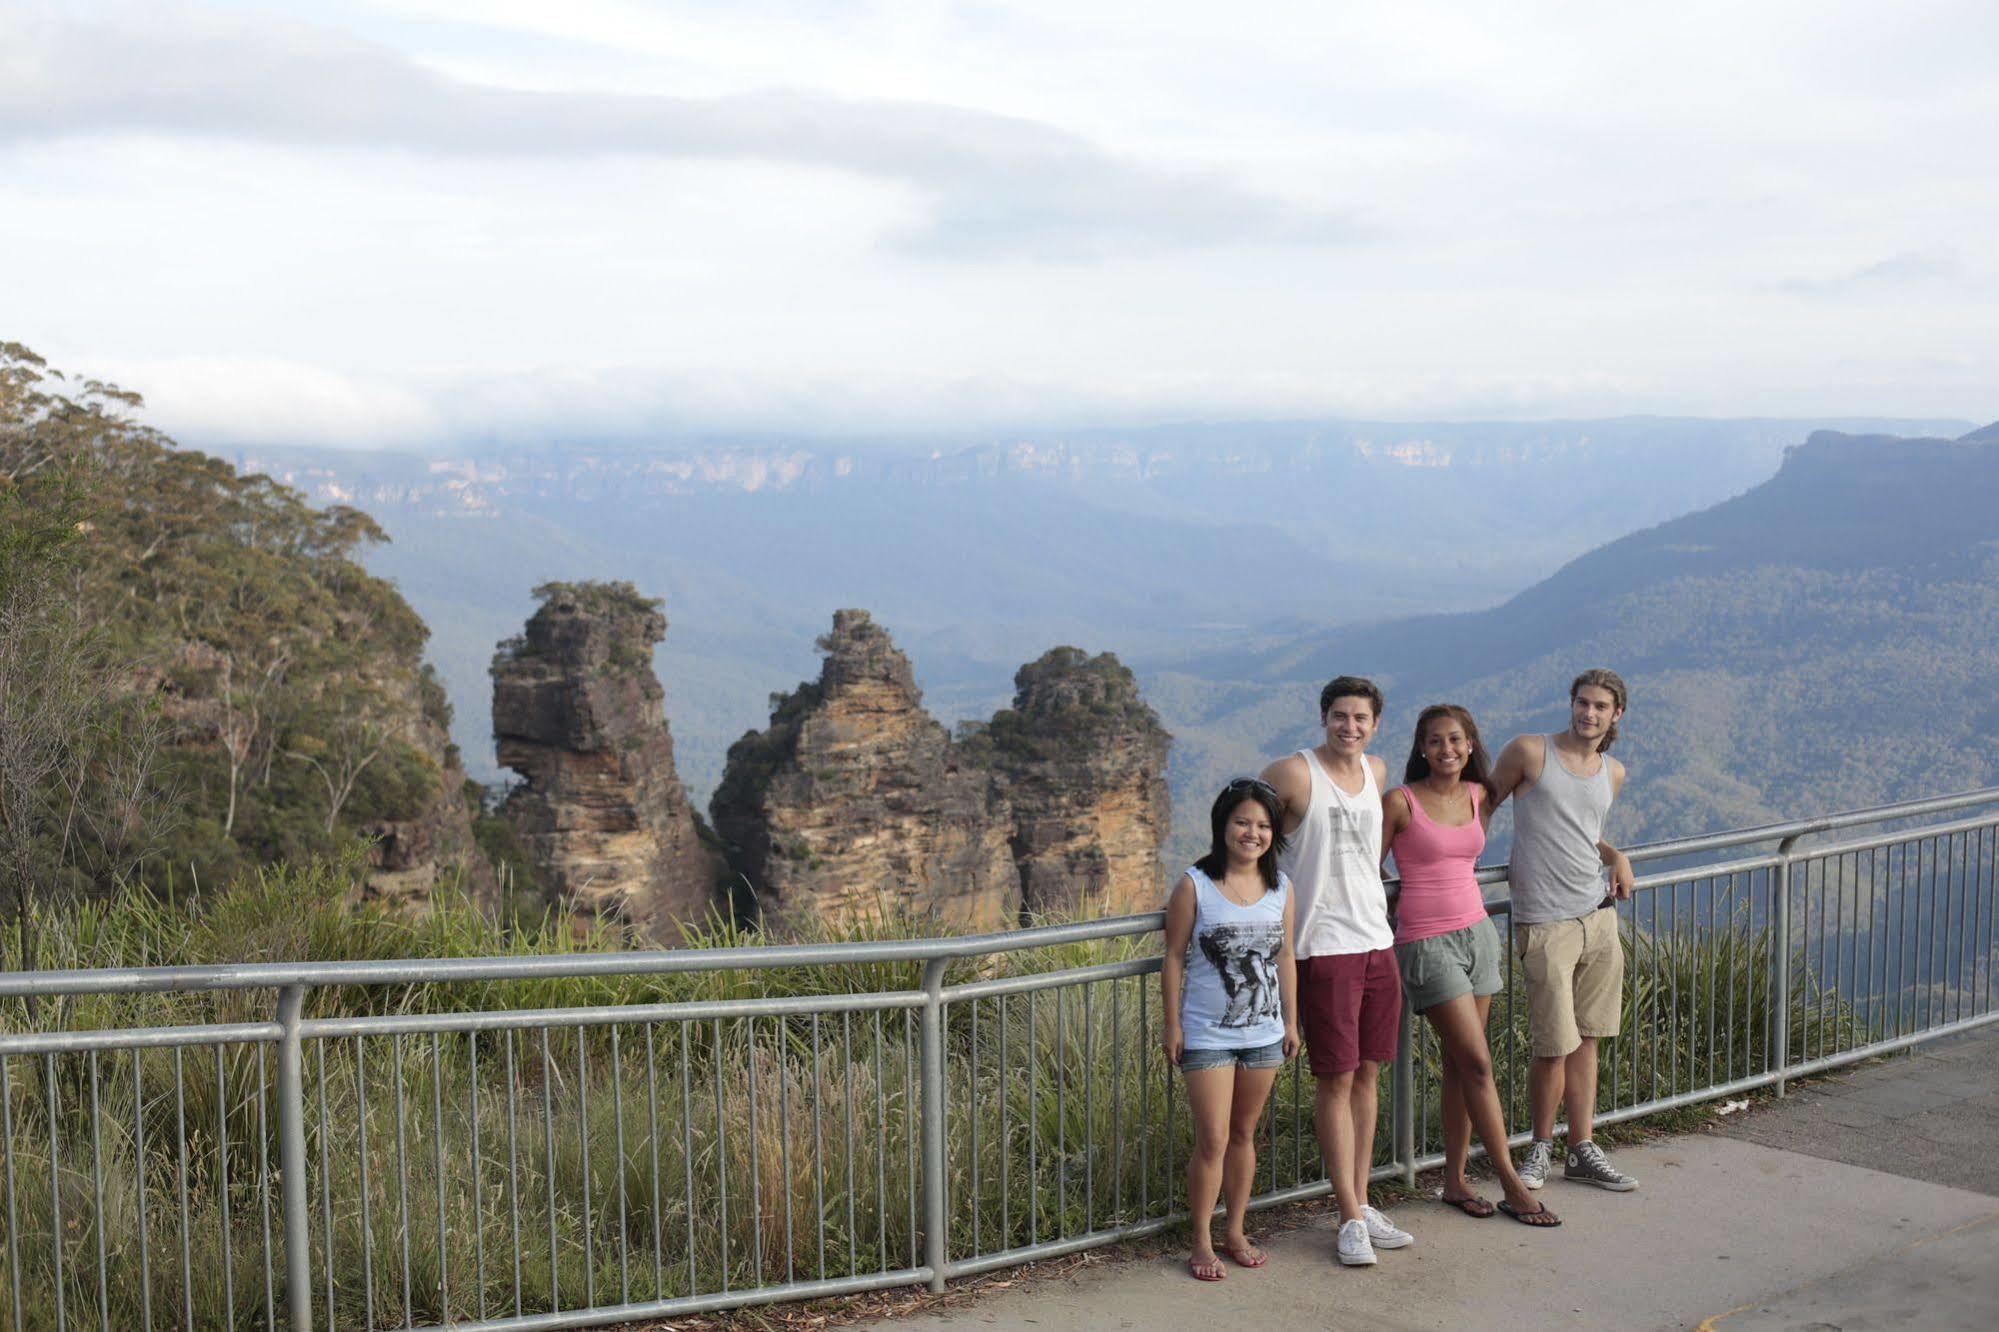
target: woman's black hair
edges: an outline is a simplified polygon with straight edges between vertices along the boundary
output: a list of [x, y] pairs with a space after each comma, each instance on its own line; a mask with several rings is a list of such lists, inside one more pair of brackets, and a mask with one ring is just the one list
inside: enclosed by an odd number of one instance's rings
[[1422, 750], [1426, 728], [1435, 720], [1448, 719], [1457, 721], [1465, 733], [1470, 751], [1460, 779], [1465, 783], [1479, 786], [1483, 790], [1485, 808], [1491, 809], [1495, 793], [1491, 776], [1492, 764], [1471, 714], [1462, 706], [1449, 703], [1438, 703], [1425, 708], [1419, 715], [1415, 728], [1410, 755], [1405, 767], [1405, 783], [1413, 784], [1430, 776], [1430, 766]]
[[1282, 803], [1273, 787], [1259, 779], [1243, 778], [1229, 783], [1217, 798], [1211, 810], [1211, 849], [1194, 864], [1210, 880], [1218, 882], [1226, 875], [1229, 867], [1226, 832], [1229, 819], [1237, 808], [1246, 801], [1258, 802], [1269, 814], [1272, 830], [1271, 844], [1256, 863], [1266, 889], [1276, 889], [1279, 879], [1278, 858], [1286, 843], [1283, 831]]

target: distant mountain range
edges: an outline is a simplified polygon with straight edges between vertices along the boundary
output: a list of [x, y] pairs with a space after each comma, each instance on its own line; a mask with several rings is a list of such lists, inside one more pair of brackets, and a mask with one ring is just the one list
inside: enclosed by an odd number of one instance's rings
[[[1737, 497], [1603, 545], [1494, 609], [1320, 630], [1243, 652], [1215, 653], [1146, 679], [1151, 698], [1175, 733], [1180, 804], [1263, 756], [1312, 740], [1316, 686], [1341, 670], [1374, 674], [1391, 696], [1378, 752], [1399, 772], [1416, 710], [1443, 698], [1471, 707], [1494, 750], [1511, 733], [1562, 726], [1566, 683], [1583, 666], [1611, 665], [1634, 691], [1618, 751], [1634, 775], [1617, 823], [1621, 838], [1645, 840], [1999, 782], [1999, 425], [1950, 440], [1820, 432], [1787, 453], [1775, 477]], [[1595, 499], [1613, 511], [1625, 502], [1629, 488], [1608, 478]], [[1410, 555], [1412, 577], [1423, 572], [1425, 539]]]
[[[351, 503], [377, 517], [394, 541], [369, 555], [371, 569], [395, 580], [433, 631], [430, 649], [456, 710], [455, 732], [473, 774], [491, 779], [489, 659], [532, 609], [531, 588], [550, 579], [626, 578], [663, 600], [672, 626], [658, 660], [685, 778], [704, 800], [732, 740], [767, 721], [767, 697], [817, 673], [813, 641], [835, 607], [867, 606], [911, 655], [931, 709], [946, 720], [986, 716], [1010, 699], [1013, 669], [1059, 643], [1115, 652], [1143, 673], [1148, 694], [1176, 736], [1175, 787], [1184, 793], [1258, 754], [1279, 721], [1229, 739], [1215, 731], [1291, 663], [1301, 668], [1329, 628], [1487, 605], [1623, 533], [1732, 496], [1768, 477], [1785, 450], [1818, 426], [1934, 432], [1937, 423], [1629, 418], [1604, 421], [1519, 423], [1223, 423], [989, 441], [801, 443], [761, 439], [467, 452], [451, 456], [275, 448], [233, 451], [232, 461], [300, 488], [313, 503]], [[1225, 677], [1233, 662], [1262, 675], [1265, 685]], [[1438, 530], [1465, 534], [1439, 551]]]

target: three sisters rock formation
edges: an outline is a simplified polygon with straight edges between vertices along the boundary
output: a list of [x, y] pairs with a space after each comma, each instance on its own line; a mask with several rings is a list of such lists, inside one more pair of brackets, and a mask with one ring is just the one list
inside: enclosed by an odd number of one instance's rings
[[678, 925], [721, 907], [794, 931], [900, 918], [932, 919], [958, 929], [1006, 929], [1030, 915], [1110, 915], [1157, 906], [1164, 891], [1161, 852], [1170, 817], [1165, 771], [1169, 737], [1117, 659], [1059, 646], [1017, 672], [1014, 705], [953, 735], [924, 709], [909, 660], [864, 610], [839, 610], [818, 645], [824, 656], [819, 678], [774, 698], [769, 726], [735, 742], [711, 804], [712, 833], [692, 808], [679, 777], [650, 652], [666, 631], [665, 616], [628, 584], [549, 584], [522, 637], [503, 643], [493, 665], [495, 729], [500, 761], [522, 777], [503, 807], [557, 904], [580, 917], [608, 915], [657, 940], [672, 941]]

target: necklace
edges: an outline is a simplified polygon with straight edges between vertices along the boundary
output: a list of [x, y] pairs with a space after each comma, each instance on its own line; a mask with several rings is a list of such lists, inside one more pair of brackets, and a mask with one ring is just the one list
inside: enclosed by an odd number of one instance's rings
[[1256, 895], [1246, 900], [1237, 896], [1236, 891], [1230, 886], [1229, 877], [1226, 873], [1216, 886], [1227, 900], [1236, 905], [1243, 907], [1254, 905], [1268, 891], [1262, 885], [1259, 877]]
[[1422, 784], [1429, 793], [1438, 800], [1446, 816], [1455, 816], [1461, 808], [1469, 814], [1472, 808], [1469, 786], [1460, 780], [1454, 793], [1441, 792], [1426, 779]]

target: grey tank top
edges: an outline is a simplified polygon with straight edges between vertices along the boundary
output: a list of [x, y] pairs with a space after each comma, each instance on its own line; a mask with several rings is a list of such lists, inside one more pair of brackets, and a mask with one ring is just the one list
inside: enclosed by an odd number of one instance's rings
[[1530, 924], [1572, 919], [1590, 914], [1601, 902], [1605, 893], [1603, 868], [1598, 849], [1613, 798], [1608, 759], [1602, 759], [1597, 774], [1584, 778], [1573, 773], [1563, 764], [1552, 735], [1544, 739], [1545, 755], [1541, 778], [1515, 796], [1515, 830], [1509, 872], [1514, 922]]

